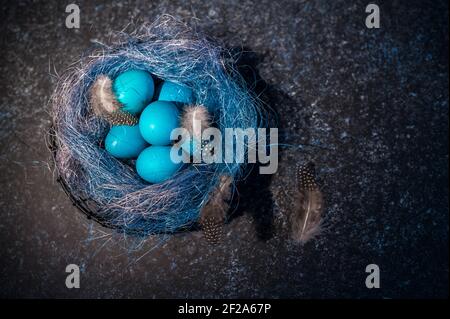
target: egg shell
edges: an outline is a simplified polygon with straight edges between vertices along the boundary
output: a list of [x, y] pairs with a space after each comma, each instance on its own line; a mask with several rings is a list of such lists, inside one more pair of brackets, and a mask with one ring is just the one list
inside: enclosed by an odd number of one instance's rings
[[148, 72], [141, 70], [129, 70], [122, 73], [114, 79], [113, 90], [117, 99], [123, 106], [123, 110], [124, 110], [132, 114], [139, 114], [151, 101], [154, 94], [154, 82], [152, 76]]
[[109, 132], [106, 137], [105, 142], [105, 149], [114, 157], [123, 159], [136, 158], [148, 145], [141, 135], [138, 125], [130, 126], [124, 125], [119, 126], [112, 126]]
[[162, 146], [171, 144], [170, 135], [173, 129], [179, 127], [179, 111], [175, 104], [164, 101], [155, 101], [147, 106], [142, 113], [139, 120], [139, 128], [142, 136], [147, 142], [153, 145], [158, 145]]
[[191, 89], [185, 86], [180, 85], [169, 81], [163, 81], [160, 85], [157, 90], [158, 92], [158, 96], [157, 100], [162, 101], [178, 102], [180, 103], [189, 104], [194, 102], [193, 93]]
[[164, 181], [170, 178], [183, 166], [182, 162], [178, 163], [174, 163], [171, 159], [170, 154], [172, 146], [150, 146], [143, 150], [140, 154], [137, 159], [136, 164], [136, 168], [137, 172], [140, 177], [148, 182], [153, 183], [159, 183]]

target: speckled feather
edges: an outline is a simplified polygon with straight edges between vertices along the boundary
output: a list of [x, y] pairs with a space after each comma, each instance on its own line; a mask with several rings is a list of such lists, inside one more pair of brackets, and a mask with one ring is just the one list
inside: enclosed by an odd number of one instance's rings
[[104, 114], [104, 118], [112, 125], [127, 125], [132, 126], [137, 124], [138, 122], [138, 118], [129, 113], [125, 111], [118, 110], [109, 114]]
[[291, 220], [292, 238], [297, 242], [304, 244], [320, 233], [322, 224], [323, 202], [323, 196], [316, 182], [314, 164], [308, 163], [309, 164], [299, 166], [297, 169], [297, 188], [296, 197], [294, 201], [294, 210], [291, 216]]
[[223, 227], [228, 209], [229, 209], [229, 202], [231, 198], [231, 190], [232, 178], [228, 175], [221, 175], [219, 184], [210, 197], [207, 203], [200, 212], [200, 224], [207, 242], [213, 245], [219, 244], [223, 235]]
[[95, 115], [103, 118], [111, 124], [114, 125], [134, 125], [138, 123], [138, 118], [129, 113], [121, 110], [122, 106], [115, 96], [112, 87], [112, 81], [107, 75], [100, 75], [93, 84], [90, 90], [90, 104]]
[[[202, 105], [192, 105], [184, 108], [181, 118], [181, 123], [182, 127], [188, 130], [192, 138], [198, 141], [202, 139], [202, 132], [206, 129], [210, 127], [212, 122], [212, 118], [206, 107]], [[202, 153], [205, 154], [212, 155], [213, 148], [209, 140], [203, 140], [199, 143], [194, 144], [195, 150], [194, 148], [193, 154], [198, 154], [199, 157]]]
[[220, 244], [221, 241], [223, 236], [223, 220], [220, 219], [215, 216], [206, 216], [202, 221], [202, 223], [201, 223], [204, 236], [207, 242], [212, 245], [216, 245]]

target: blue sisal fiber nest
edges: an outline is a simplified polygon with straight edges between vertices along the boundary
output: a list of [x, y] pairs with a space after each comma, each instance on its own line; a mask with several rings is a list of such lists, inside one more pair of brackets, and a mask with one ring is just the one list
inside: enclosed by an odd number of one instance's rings
[[258, 101], [247, 90], [242, 79], [225, 60], [223, 49], [195, 33], [182, 23], [169, 16], [162, 16], [150, 25], [143, 26], [131, 34], [122, 34], [121, 39], [90, 54], [73, 67], [59, 80], [51, 102], [52, 106], [53, 128], [51, 135], [53, 157], [59, 180], [76, 205], [87, 214], [104, 225], [128, 233], [147, 235], [162, 233], [173, 233], [190, 227], [198, 221], [200, 211], [207, 201], [209, 195], [218, 184], [220, 176], [225, 173], [237, 180], [242, 176], [244, 165], [237, 163], [200, 165], [188, 164], [172, 178], [160, 184], [149, 184], [138, 176], [133, 165], [112, 157], [102, 146], [110, 125], [102, 119], [94, 115], [89, 104], [88, 90], [98, 76], [104, 74], [114, 78], [119, 74], [130, 69], [146, 70], [158, 78], [187, 86], [193, 90], [196, 104], [205, 105], [214, 119], [215, 126], [223, 132], [225, 128], [257, 128], [262, 118]]

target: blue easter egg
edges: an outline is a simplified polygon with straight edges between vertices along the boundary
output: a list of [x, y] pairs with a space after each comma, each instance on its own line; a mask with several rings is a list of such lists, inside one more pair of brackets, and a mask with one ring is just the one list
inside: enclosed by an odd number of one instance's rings
[[170, 154], [172, 146], [150, 146], [141, 152], [137, 159], [136, 164], [136, 168], [137, 172], [140, 177], [148, 182], [153, 183], [159, 183], [164, 181], [170, 178], [182, 167], [183, 163], [174, 163], [171, 159]]
[[121, 74], [114, 80], [113, 89], [117, 99], [123, 106], [123, 110], [124, 110], [132, 114], [137, 114], [141, 112], [145, 106], [149, 104], [154, 94], [154, 82], [151, 75], [148, 72], [140, 70], [130, 70]]
[[130, 126], [122, 125], [120, 126], [112, 126], [109, 132], [106, 137], [105, 142], [105, 149], [113, 156], [117, 158], [136, 158], [148, 145], [141, 135], [138, 125]]
[[194, 102], [193, 93], [191, 89], [185, 86], [180, 85], [172, 82], [164, 81], [158, 89], [159, 93], [158, 98], [159, 101], [164, 101], [177, 102], [182, 103], [189, 104]]
[[179, 126], [179, 112], [177, 108], [173, 103], [164, 101], [155, 101], [146, 107], [142, 113], [139, 120], [139, 126], [141, 134], [146, 141], [153, 145], [168, 145], [171, 143], [170, 136], [171, 131]]

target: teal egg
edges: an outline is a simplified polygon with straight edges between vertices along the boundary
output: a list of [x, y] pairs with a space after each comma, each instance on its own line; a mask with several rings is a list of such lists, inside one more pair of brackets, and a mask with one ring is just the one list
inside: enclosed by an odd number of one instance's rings
[[183, 163], [174, 163], [171, 159], [170, 154], [172, 146], [150, 146], [141, 152], [137, 159], [136, 164], [136, 168], [137, 172], [140, 177], [148, 182], [153, 183], [159, 183], [164, 181], [170, 178], [182, 167]]
[[139, 120], [139, 127], [141, 134], [146, 141], [153, 145], [167, 145], [171, 144], [170, 135], [172, 130], [179, 127], [179, 112], [174, 103], [163, 101], [155, 101], [146, 107], [142, 113]]
[[136, 158], [148, 145], [141, 135], [138, 125], [130, 126], [122, 125], [124, 126], [112, 126], [109, 132], [106, 137], [105, 142], [105, 149], [113, 156], [117, 158]]
[[143, 110], [145, 106], [149, 104], [154, 94], [154, 82], [151, 75], [148, 72], [140, 70], [130, 70], [120, 74], [114, 81], [113, 90], [117, 99], [123, 106], [123, 110], [124, 110], [132, 114], [138, 114]]
[[191, 89], [185, 86], [180, 85], [172, 82], [164, 81], [158, 89], [159, 93], [158, 98], [159, 101], [164, 101], [177, 102], [187, 104], [194, 103], [193, 93]]

